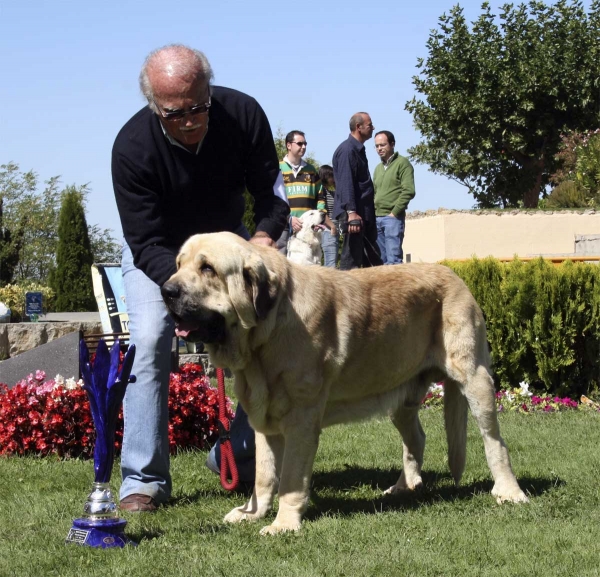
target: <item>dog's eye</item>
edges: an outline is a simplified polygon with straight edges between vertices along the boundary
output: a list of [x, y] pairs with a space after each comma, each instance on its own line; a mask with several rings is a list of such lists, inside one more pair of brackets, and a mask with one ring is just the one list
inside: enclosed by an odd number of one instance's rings
[[213, 267], [208, 264], [203, 264], [200, 269], [202, 273], [213, 274], [215, 274], [215, 271]]

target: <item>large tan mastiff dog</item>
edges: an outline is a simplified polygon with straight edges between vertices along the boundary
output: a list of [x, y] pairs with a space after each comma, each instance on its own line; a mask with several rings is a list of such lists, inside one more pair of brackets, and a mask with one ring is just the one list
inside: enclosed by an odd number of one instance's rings
[[364, 418], [382, 412], [390, 415], [403, 440], [403, 470], [398, 480], [386, 493], [413, 490], [422, 484], [421, 474], [425, 437], [418, 418], [419, 405], [431, 382], [445, 380], [445, 416], [449, 453], [449, 469], [458, 483], [465, 467], [467, 403], [483, 436], [487, 461], [495, 482], [492, 492], [498, 501], [527, 502], [511, 469], [508, 451], [499, 432], [483, 315], [465, 284], [449, 269], [440, 265], [414, 264], [381, 267], [343, 272], [328, 268], [296, 265], [271, 248], [253, 245], [228, 232], [193, 236], [183, 245], [177, 259], [178, 270], [162, 288], [163, 297], [184, 338], [203, 341], [215, 366], [231, 368], [235, 377], [235, 392], [256, 432], [257, 463], [255, 489], [248, 503], [232, 510], [224, 519], [232, 523], [266, 517], [278, 491], [280, 508], [274, 521], [260, 532], [266, 534], [299, 529], [308, 501], [313, 464], [322, 427]]

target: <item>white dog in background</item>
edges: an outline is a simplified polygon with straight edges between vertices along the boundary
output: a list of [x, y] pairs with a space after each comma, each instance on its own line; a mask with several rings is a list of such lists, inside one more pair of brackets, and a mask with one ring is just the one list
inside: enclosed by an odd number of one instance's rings
[[325, 213], [318, 210], [307, 210], [299, 219], [302, 224], [302, 229], [290, 237], [287, 247], [287, 256], [289, 260], [298, 264], [313, 265], [313, 264], [320, 265], [322, 260], [322, 256], [321, 241], [322, 233], [326, 228], [323, 223], [325, 222]]

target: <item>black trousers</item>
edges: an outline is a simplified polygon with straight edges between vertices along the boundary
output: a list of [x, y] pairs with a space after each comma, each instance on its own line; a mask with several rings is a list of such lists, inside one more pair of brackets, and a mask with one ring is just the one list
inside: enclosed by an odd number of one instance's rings
[[377, 243], [377, 226], [375, 221], [371, 222], [363, 219], [363, 225], [360, 232], [350, 234], [348, 231], [347, 216], [340, 217], [340, 225], [341, 229], [344, 233], [344, 237], [340, 261], [340, 270], [350, 270], [356, 268], [378, 266], [383, 264], [381, 257], [380, 250]]

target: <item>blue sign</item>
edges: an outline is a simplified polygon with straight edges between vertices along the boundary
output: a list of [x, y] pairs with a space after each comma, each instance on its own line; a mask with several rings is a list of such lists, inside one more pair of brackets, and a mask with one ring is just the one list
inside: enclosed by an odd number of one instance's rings
[[25, 296], [25, 314], [28, 316], [40, 315], [43, 313], [42, 304], [43, 296], [41, 292], [27, 292]]

